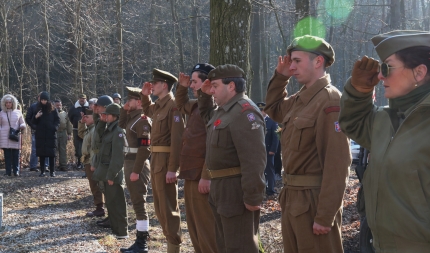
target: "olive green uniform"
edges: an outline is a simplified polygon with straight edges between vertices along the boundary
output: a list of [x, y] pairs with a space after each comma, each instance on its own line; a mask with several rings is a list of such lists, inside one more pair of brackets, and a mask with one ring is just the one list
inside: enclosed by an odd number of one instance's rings
[[[100, 182], [99, 186], [103, 188], [105, 196], [105, 203], [108, 210], [110, 223], [113, 233], [120, 236], [124, 236], [128, 235], [127, 210], [123, 186], [124, 174], [123, 168], [124, 160], [123, 149], [124, 151], [125, 135], [124, 130], [118, 126], [118, 120], [111, 123], [108, 123], [105, 130], [102, 134], [100, 148], [96, 160], [96, 169], [92, 177], [95, 180]], [[113, 185], [108, 185], [108, 180], [113, 181]]]
[[430, 252], [430, 161], [429, 156], [430, 144], [428, 137], [430, 130], [430, 95], [426, 97], [415, 105], [403, 112], [401, 123], [394, 127], [397, 124], [392, 123], [391, 117], [398, 119], [397, 110], [386, 107], [378, 107], [373, 104], [372, 93], [360, 93], [348, 81], [344, 88], [341, 101], [340, 124], [343, 131], [358, 143], [371, 151], [370, 160], [362, 181], [365, 196], [366, 216], [373, 235], [373, 245], [376, 252], [405, 253]]
[[[214, 108], [213, 97], [199, 91], [199, 108], [203, 120], [207, 122], [206, 163], [212, 178], [209, 196], [209, 201], [215, 218], [216, 228], [216, 237], [218, 252], [229, 253], [258, 253], [258, 231], [259, 225], [260, 211], [250, 211], [245, 207], [245, 203], [252, 206], [258, 206], [263, 202], [265, 187], [264, 171], [266, 166], [265, 131], [265, 121], [259, 109], [247, 96], [242, 93], [237, 94], [221, 107]], [[224, 173], [214, 175], [222, 171], [237, 171], [236, 175], [229, 176]]]
[[178, 195], [177, 182], [166, 184], [166, 175], [168, 171], [176, 173], [179, 169], [179, 159], [182, 142], [182, 135], [184, 128], [184, 124], [182, 116], [175, 104], [174, 98], [172, 93], [168, 93], [166, 96], [152, 103], [150, 97], [141, 95], [142, 106], [144, 114], [152, 118], [151, 139], [151, 183], [153, 192], [155, 212], [160, 223], [167, 241], [174, 245], [178, 245], [182, 242], [182, 238], [180, 226], [180, 212], [177, 197]]
[[[342, 203], [351, 161], [348, 138], [341, 131], [338, 123], [340, 92], [332, 85], [328, 74], [320, 78], [308, 88], [304, 86], [294, 95], [287, 97], [286, 87], [290, 79], [276, 72], [269, 83], [264, 111], [274, 120], [283, 124], [281, 139], [284, 173], [283, 177], [284, 185], [279, 197], [279, 201], [282, 209], [282, 231], [284, 247], [284, 252], [313, 252], [318, 253], [333, 252], [343, 252], [341, 230]], [[320, 235], [313, 234], [313, 222], [332, 229], [328, 234]]]
[[[149, 146], [150, 144], [150, 135], [151, 125], [149, 119], [145, 116], [141, 114], [141, 110], [134, 110], [129, 113], [125, 110], [121, 108], [121, 112], [119, 120], [118, 126], [126, 130], [126, 134], [127, 146], [124, 147], [124, 171], [126, 184], [130, 194], [131, 199], [137, 220], [149, 220], [148, 215], [145, 207], [146, 203], [147, 187], [150, 175], [150, 171], [148, 158], [150, 154]], [[132, 172], [139, 174], [139, 179], [136, 181], [131, 181], [130, 176]]]
[[67, 114], [68, 113], [63, 110], [59, 111], [58, 110], [58, 114], [60, 119], [60, 125], [57, 132], [57, 142], [59, 158], [59, 168], [67, 168], [67, 144], [68, 138], [72, 133], [73, 126], [72, 125], [67, 115]]

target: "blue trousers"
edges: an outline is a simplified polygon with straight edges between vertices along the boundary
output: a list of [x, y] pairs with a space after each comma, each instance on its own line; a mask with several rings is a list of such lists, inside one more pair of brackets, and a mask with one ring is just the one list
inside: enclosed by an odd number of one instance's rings
[[[38, 158], [36, 154], [36, 145], [35, 134], [33, 133], [31, 137], [31, 141], [32, 145], [31, 147], [30, 162], [30, 168], [37, 168], [38, 164]], [[49, 165], [49, 163], [48, 158], [45, 162], [45, 167], [48, 167]]]
[[265, 173], [266, 181], [266, 194], [269, 195], [273, 195], [275, 192], [274, 188], [275, 184], [275, 180], [274, 161], [274, 155], [269, 155], [267, 152], [267, 162], [266, 167], [264, 173]]
[[11, 175], [12, 169], [14, 174], [19, 172], [19, 149], [11, 149], [5, 148], [3, 149], [4, 153], [5, 163], [6, 170], [6, 174]]

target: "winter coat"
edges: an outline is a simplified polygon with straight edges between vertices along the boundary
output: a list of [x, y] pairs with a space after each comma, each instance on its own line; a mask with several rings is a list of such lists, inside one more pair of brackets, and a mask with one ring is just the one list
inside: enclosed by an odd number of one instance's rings
[[[15, 129], [19, 129], [22, 127], [26, 127], [21, 111], [17, 109], [18, 100], [13, 96], [8, 94], [1, 99], [0, 126], [0, 148], [20, 149], [20, 141], [14, 141], [9, 139], [9, 131], [10, 127]], [[6, 109], [5, 103], [7, 98], [11, 98], [13, 103], [12, 109]], [[10, 125], [9, 127], [8, 116], [9, 117]]]
[[36, 129], [36, 125], [34, 125], [32, 121], [34, 117], [37, 113], [38, 102], [35, 102], [28, 107], [27, 112], [25, 117], [25, 121], [30, 127], [32, 131], [32, 135]]
[[[36, 138], [36, 155], [40, 157], [55, 157], [57, 149], [57, 132], [60, 125], [60, 121], [59, 116], [57, 110], [53, 110], [48, 112], [43, 112], [43, 114], [38, 118], [35, 117], [37, 113], [34, 116], [32, 122], [36, 127], [35, 140]], [[40, 111], [40, 106], [39, 108], [37, 111]]]
[[87, 102], [82, 106], [81, 104], [80, 106], [79, 99], [75, 104], [73, 108], [72, 108], [68, 111], [68, 115], [69, 119], [72, 124], [74, 129], [77, 130], [78, 126], [78, 121], [81, 120], [81, 112], [85, 113], [85, 109], [89, 109], [89, 103]]
[[373, 235], [373, 245], [377, 252], [429, 252], [430, 246], [430, 145], [429, 139], [430, 127], [430, 96], [426, 97], [421, 101], [404, 112], [404, 120], [395, 132], [387, 107], [378, 107], [373, 104], [371, 92], [367, 94], [361, 93], [354, 89], [348, 79], [341, 100], [341, 110], [339, 120], [342, 131], [358, 143], [371, 151], [369, 164], [362, 180], [365, 197], [366, 218]]

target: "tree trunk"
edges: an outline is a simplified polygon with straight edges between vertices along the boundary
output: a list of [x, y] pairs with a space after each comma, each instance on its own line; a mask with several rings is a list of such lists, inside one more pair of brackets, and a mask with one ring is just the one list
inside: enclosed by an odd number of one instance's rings
[[46, 90], [49, 94], [50, 92], [50, 33], [48, 20], [47, 13], [47, 0], [44, 0], [44, 22], [46, 34], [46, 40], [45, 59], [45, 66]]
[[118, 47], [118, 65], [117, 70], [118, 76], [117, 78], [119, 87], [117, 87], [117, 91], [122, 94], [124, 94], [124, 85], [123, 66], [124, 62], [123, 47], [122, 23], [121, 17], [122, 11], [122, 0], [116, 0], [116, 19], [117, 23], [116, 26], [116, 31]]
[[192, 27], [192, 46], [193, 44], [191, 51], [192, 60], [193, 64], [195, 63], [199, 63], [200, 61], [199, 57], [200, 55], [199, 39], [198, 28], [198, 5], [196, 4], [196, 0], [193, 0], [192, 14], [193, 16], [191, 23]]
[[[404, 15], [404, 7], [402, 8], [402, 4], [404, 6], [404, 4], [403, 0], [391, 0], [390, 9], [390, 26], [391, 30], [397, 30], [402, 29], [402, 24], [404, 21], [405, 20]], [[402, 9], [403, 9], [403, 13], [402, 14]]]
[[[223, 1], [215, 0], [210, 0], [210, 25], [211, 29], [210, 36], [210, 63], [215, 66], [225, 64], [235, 64], [243, 69], [247, 77], [247, 83], [252, 83], [251, 76], [251, 71], [249, 57], [249, 43], [250, 27], [251, 5], [250, 0]], [[248, 95], [249, 96], [250, 85], [247, 85]]]
[[250, 38], [251, 48], [251, 59], [252, 75], [253, 73], [252, 79], [252, 83], [247, 84], [252, 87], [251, 92], [250, 90], [251, 96], [252, 101], [262, 101], [263, 97], [262, 96], [262, 85], [260, 73], [261, 60], [260, 49], [260, 43], [263, 38], [261, 35], [260, 22], [261, 17], [260, 16], [260, 7], [258, 4], [254, 4], [252, 8], [253, 10], [251, 16], [252, 20], [251, 27], [251, 34]]
[[171, 5], [172, 19], [174, 23], [174, 29], [176, 36], [177, 42], [176, 46], [177, 45], [179, 52], [179, 69], [182, 73], [183, 72], [185, 71], [184, 62], [183, 45], [182, 40], [181, 29], [178, 20], [178, 16], [176, 10], [176, 1], [174, 0], [172, 0], [170, 1]]
[[10, 47], [9, 43], [10, 43], [9, 39], [8, 22], [9, 9], [6, 3], [3, 3], [1, 7], [1, 12], [3, 23], [3, 28], [2, 26], [3, 34], [3, 41], [4, 47], [2, 48], [3, 52], [1, 59], [2, 63], [0, 66], [0, 73], [2, 78], [1, 83], [2, 96], [4, 96], [5, 92], [9, 91], [10, 87], [9, 86], [9, 76], [10, 74], [9, 69]]

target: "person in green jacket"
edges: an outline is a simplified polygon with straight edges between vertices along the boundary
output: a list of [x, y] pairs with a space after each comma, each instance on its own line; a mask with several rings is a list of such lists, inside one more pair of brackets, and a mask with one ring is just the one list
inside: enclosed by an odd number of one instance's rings
[[105, 196], [105, 204], [108, 210], [110, 224], [111, 228], [117, 239], [123, 239], [128, 238], [127, 221], [127, 213], [126, 202], [124, 192], [124, 172], [123, 168], [124, 160], [123, 150], [125, 141], [124, 142], [125, 135], [124, 130], [118, 126], [118, 121], [120, 113], [120, 105], [113, 103], [106, 107], [106, 111], [100, 114], [100, 119], [107, 123], [104, 131], [101, 137], [101, 143], [98, 155], [96, 161], [95, 171], [92, 177], [94, 180], [99, 181], [99, 186], [103, 189]]
[[[371, 38], [382, 63], [366, 56], [356, 62], [352, 71], [352, 76], [345, 85], [341, 100], [341, 110], [339, 118], [340, 127], [345, 134], [371, 152], [369, 164], [362, 181], [365, 196], [366, 216], [373, 235], [373, 245], [376, 252], [405, 253], [430, 252], [430, 143], [429, 139], [430, 129], [430, 33], [422, 31], [393, 31]], [[385, 97], [389, 99], [389, 106], [379, 107], [373, 104], [374, 87], [381, 80], [385, 89]]]

